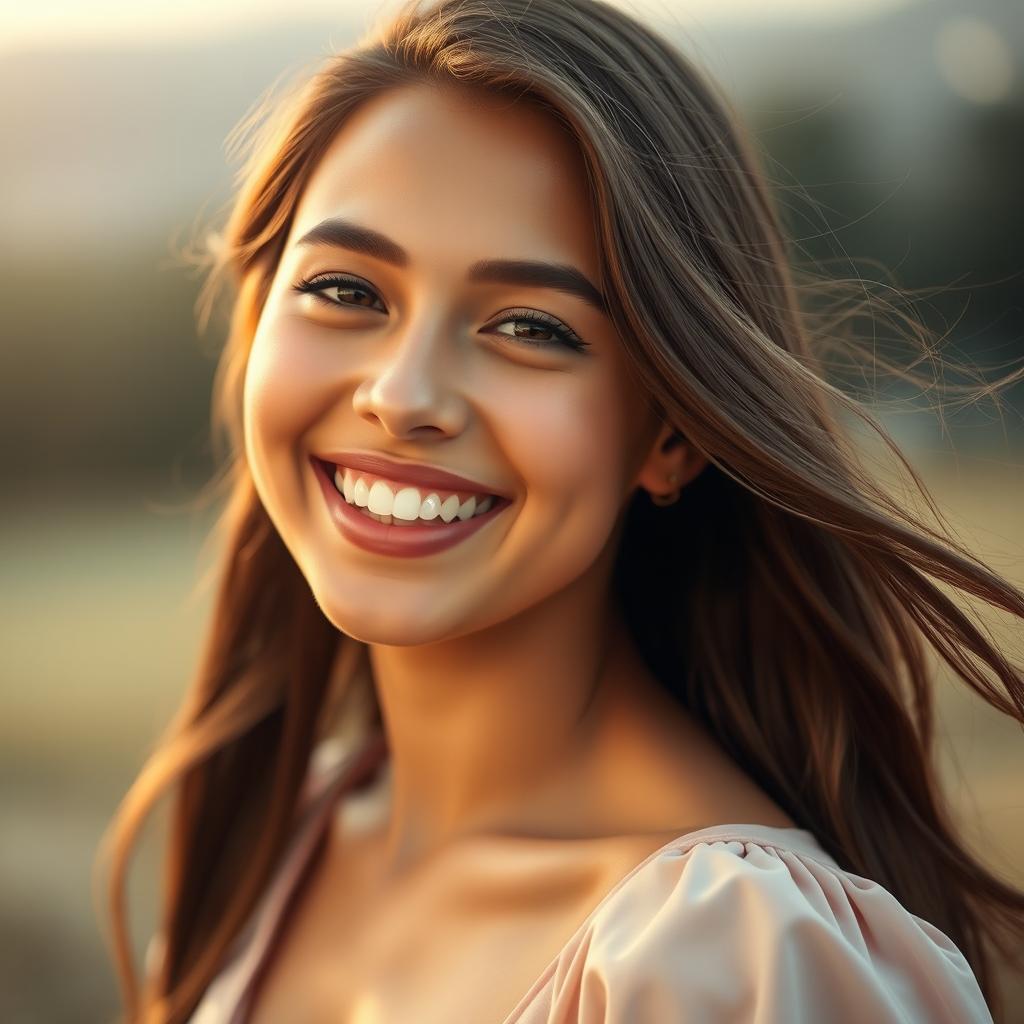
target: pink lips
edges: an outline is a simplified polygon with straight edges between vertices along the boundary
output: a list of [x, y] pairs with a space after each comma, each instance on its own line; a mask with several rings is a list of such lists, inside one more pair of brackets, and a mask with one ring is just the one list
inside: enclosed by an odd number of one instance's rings
[[[311, 461], [325, 498], [330, 516], [341, 534], [352, 543], [372, 553], [389, 556], [420, 557], [443, 551], [463, 541], [488, 523], [512, 502], [507, 498], [499, 497], [487, 512], [464, 521], [456, 520], [448, 524], [396, 526], [379, 522], [350, 505], [338, 491], [329, 472], [333, 473], [333, 468], [314, 456]], [[432, 485], [488, 493], [487, 488], [470, 481], [451, 475], [458, 482], [455, 486], [448, 480], [440, 479], [436, 471], [431, 470], [432, 480], [422, 482], [423, 486]], [[379, 469], [372, 470], [367, 466], [356, 466], [346, 463], [353, 468], [363, 468], [370, 472], [383, 472]], [[401, 479], [411, 479], [407, 473]]]

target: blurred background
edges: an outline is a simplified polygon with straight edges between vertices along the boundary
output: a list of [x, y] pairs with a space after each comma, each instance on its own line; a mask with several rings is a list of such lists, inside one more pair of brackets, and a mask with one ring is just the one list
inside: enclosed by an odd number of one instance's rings
[[[208, 406], [222, 324], [198, 335], [193, 308], [201, 279], [174, 255], [200, 225], [218, 225], [233, 180], [223, 143], [236, 122], [278, 77], [313, 69], [329, 51], [351, 44], [389, 4], [356, 1], [52, 2], [42, 5], [0, 3], [0, 427], [5, 485], [0, 492], [0, 688], [0, 949], [0, 1020], [26, 1022], [110, 1021], [118, 1009], [114, 979], [90, 897], [90, 869], [101, 831], [184, 691], [197, 655], [209, 597], [193, 590], [212, 554], [201, 546], [218, 508], [191, 505], [213, 469]], [[942, 337], [942, 350], [993, 379], [1024, 358], [1024, 12], [1018, 0], [639, 0], [621, 5], [663, 31], [712, 73], [753, 130], [799, 253], [827, 272], [930, 293], [910, 310]], [[993, 398], [930, 412], [937, 394], [879, 380], [877, 411], [929, 484], [950, 521], [992, 567], [1024, 586], [1024, 396], [1020, 385]], [[940, 670], [942, 772], [967, 836], [984, 861], [1024, 886], [1024, 736]], [[155, 921], [159, 814], [135, 861], [130, 895], [138, 954]], [[1024, 987], [1004, 971], [1018, 1017], [1024, 1021]], [[1008, 644], [1020, 640], [1020, 628], [988, 616]]]

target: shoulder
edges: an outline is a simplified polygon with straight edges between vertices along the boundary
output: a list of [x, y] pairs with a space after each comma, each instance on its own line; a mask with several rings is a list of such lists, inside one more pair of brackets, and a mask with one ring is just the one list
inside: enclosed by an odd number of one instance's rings
[[951, 940], [935, 927], [907, 911], [882, 885], [841, 869], [805, 830], [741, 826], [705, 829], [662, 849], [628, 878], [593, 917], [579, 967], [580, 1021], [616, 1024], [680, 1020], [712, 1024], [756, 1020], [765, 1024], [888, 1022], [988, 1022], [992, 1020], [970, 966]]

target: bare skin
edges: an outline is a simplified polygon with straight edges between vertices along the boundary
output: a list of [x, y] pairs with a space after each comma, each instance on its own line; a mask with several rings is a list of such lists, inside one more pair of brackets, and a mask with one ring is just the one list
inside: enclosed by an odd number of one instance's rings
[[[380, 827], [364, 837], [346, 836], [339, 817], [257, 999], [256, 1022], [502, 1020], [609, 888], [646, 855], [685, 832], [725, 822], [794, 825], [652, 679], [611, 603], [610, 578], [625, 508], [638, 486], [662, 495], [694, 479], [705, 462], [652, 413], [630, 373], [611, 320], [577, 297], [547, 288], [467, 282], [466, 269], [480, 258], [545, 260], [575, 266], [597, 285], [599, 260], [581, 158], [559, 126], [539, 109], [479, 93], [414, 86], [387, 93], [355, 112], [320, 162], [302, 196], [253, 345], [245, 386], [246, 450], [261, 499], [330, 621], [367, 645], [391, 755], [390, 800]], [[445, 467], [515, 496], [513, 506], [458, 546], [422, 559], [370, 554], [342, 538], [328, 516], [308, 455], [345, 448]], [[404, 267], [340, 247], [294, 245], [309, 229], [329, 217], [343, 217], [388, 236], [409, 253]], [[516, 307], [545, 312], [590, 344], [579, 353], [550, 338], [542, 348], [513, 335]], [[300, 278], [331, 273], [358, 278], [374, 301], [336, 306], [290, 288]]]

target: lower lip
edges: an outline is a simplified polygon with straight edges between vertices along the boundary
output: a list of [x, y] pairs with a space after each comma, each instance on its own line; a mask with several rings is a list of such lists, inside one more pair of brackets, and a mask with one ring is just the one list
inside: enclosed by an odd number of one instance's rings
[[469, 537], [495, 518], [512, 502], [499, 497], [487, 512], [464, 521], [456, 519], [450, 524], [399, 526], [382, 523], [364, 514], [348, 503], [337, 489], [324, 464], [312, 458], [314, 469], [324, 494], [331, 518], [343, 536], [357, 546], [376, 554], [391, 556], [416, 557], [429, 555], [448, 549]]

